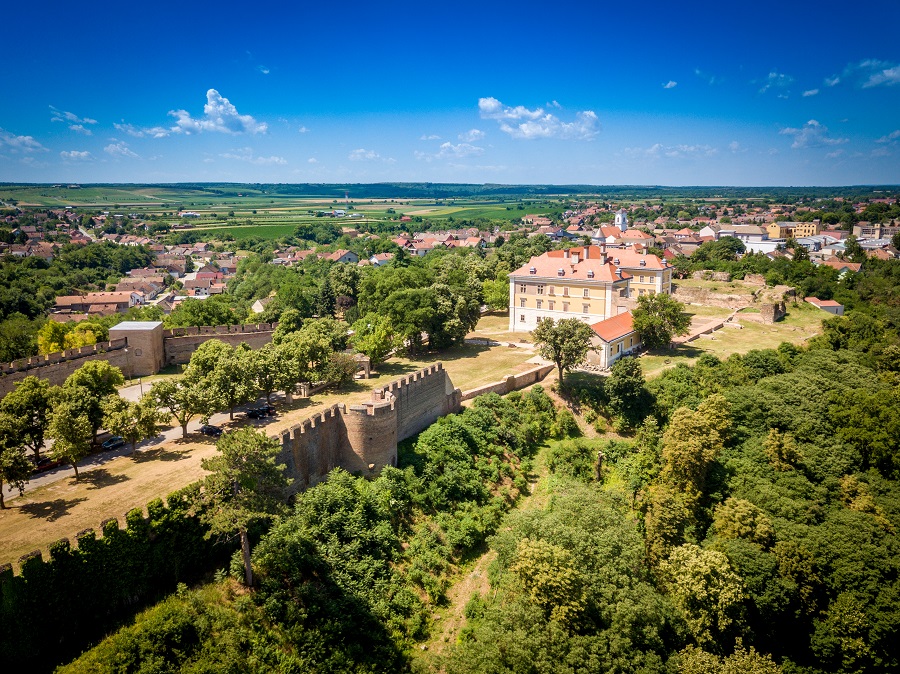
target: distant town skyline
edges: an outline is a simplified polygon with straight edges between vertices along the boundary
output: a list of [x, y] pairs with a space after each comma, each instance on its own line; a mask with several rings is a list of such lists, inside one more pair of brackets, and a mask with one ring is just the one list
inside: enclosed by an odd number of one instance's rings
[[0, 182], [444, 182], [546, 184], [807, 185], [900, 184], [900, 50], [896, 38], [900, 6], [895, 0], [791, 3], [647, 2], [627, 7], [610, 3], [500, 4], [462, 1], [449, 6], [407, 2], [282, 7], [272, 3], [224, 3], [196, 8], [164, 1], [150, 6], [100, 2], [89, 5], [17, 3], [4, 10], [4, 102], [0, 109]]

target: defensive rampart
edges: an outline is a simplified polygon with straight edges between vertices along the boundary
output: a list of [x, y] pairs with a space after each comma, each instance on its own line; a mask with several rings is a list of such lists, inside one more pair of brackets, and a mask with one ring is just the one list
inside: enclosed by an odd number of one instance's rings
[[288, 473], [294, 480], [292, 491], [301, 491], [323, 480], [332, 469], [338, 467], [364, 475], [377, 475], [386, 466], [397, 465], [397, 443], [425, 429], [440, 417], [460, 410], [462, 395], [453, 385], [442, 365], [438, 363], [373, 391], [371, 400], [359, 405], [335, 405], [281, 433], [282, 451], [278, 460], [286, 464]]
[[508, 375], [503, 380], [482, 386], [462, 393], [462, 400], [466, 401], [488, 393], [495, 393], [502, 395], [524, 388], [542, 380], [546, 375], [554, 369], [554, 365], [542, 365], [522, 373], [515, 375]]
[[0, 397], [12, 391], [16, 383], [30, 375], [45, 379], [53, 385], [61, 385], [67, 377], [89, 360], [99, 359], [126, 370], [128, 355], [125, 350], [126, 340], [121, 338], [105, 342], [55, 353], [18, 360], [0, 365]]
[[256, 349], [270, 342], [278, 323], [250, 325], [189, 327], [162, 330], [160, 322], [125, 322], [111, 328], [111, 341], [41, 356], [0, 364], [0, 398], [12, 391], [16, 383], [31, 375], [48, 381], [54, 385], [62, 384], [68, 376], [86, 362], [93, 359], [102, 359], [121, 369], [126, 377], [155, 375], [164, 365], [187, 363], [199, 345], [211, 339], [217, 339], [232, 345], [245, 342], [252, 348]]
[[193, 353], [199, 345], [211, 339], [217, 339], [233, 346], [245, 341], [250, 347], [256, 349], [270, 342], [277, 323], [269, 324], [264, 323], [255, 325], [209, 326], [167, 329], [163, 331], [164, 356], [166, 365], [187, 363]]

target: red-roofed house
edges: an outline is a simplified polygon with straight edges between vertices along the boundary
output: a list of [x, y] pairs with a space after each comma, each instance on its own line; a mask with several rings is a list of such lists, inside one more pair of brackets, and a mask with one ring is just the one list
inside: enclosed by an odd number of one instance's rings
[[823, 300], [813, 297], [806, 297], [805, 301], [817, 307], [834, 315], [841, 316], [844, 314], [844, 306], [833, 300]]
[[594, 335], [592, 342], [595, 349], [588, 354], [588, 362], [607, 369], [618, 359], [632, 353], [641, 347], [640, 335], [634, 330], [632, 313], [627, 311], [591, 325]]

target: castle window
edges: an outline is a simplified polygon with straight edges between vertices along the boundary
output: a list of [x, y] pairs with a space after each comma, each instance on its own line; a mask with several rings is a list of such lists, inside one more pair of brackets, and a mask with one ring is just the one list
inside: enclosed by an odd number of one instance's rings
[[590, 305], [588, 304], [583, 304], [583, 312], [584, 314], [588, 314], [589, 312]]
[[526, 299], [524, 298], [520, 298], [520, 307], [523, 308], [526, 306]]
[[569, 304], [568, 302], [564, 302], [563, 305], [563, 310], [564, 312], [568, 312], [569, 310]]
[[553, 312], [555, 304], [554, 301], [549, 301], [548, 304], [548, 309]]
[[554, 295], [555, 293], [555, 287], [553, 286], [549, 286], [548, 289], [548, 294], [550, 295]]
[[590, 290], [587, 288], [586, 287], [583, 291], [583, 297], [585, 298], [589, 298], [590, 296]]
[[520, 284], [519, 289], [520, 293], [526, 293], [527, 291], [527, 286], [524, 284]]
[[524, 323], [526, 319], [524, 314], [520, 314], [520, 322]]
[[541, 295], [544, 294], [544, 285], [537, 285], [537, 294]]
[[135, 356], [138, 357], [142, 356], [142, 349], [138, 348], [135, 348], [134, 353]]
[[563, 296], [568, 297], [569, 293], [569, 289], [570, 288], [566, 287], [564, 288], [563, 289]]
[[536, 308], [538, 309], [542, 309], [542, 300], [537, 300], [536, 303]]

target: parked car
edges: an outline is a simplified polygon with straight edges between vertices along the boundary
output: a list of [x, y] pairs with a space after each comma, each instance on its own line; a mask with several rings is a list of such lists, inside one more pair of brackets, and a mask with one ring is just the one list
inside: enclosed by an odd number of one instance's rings
[[104, 450], [108, 450], [118, 448], [124, 446], [126, 443], [124, 439], [120, 436], [114, 436], [103, 442], [101, 446]]
[[217, 426], [208, 424], [201, 426], [200, 431], [203, 434], [208, 436], [217, 437], [221, 436], [223, 433], [223, 429]]
[[47, 456], [42, 456], [39, 462], [35, 462], [33, 455], [28, 455], [34, 466], [33, 472], [38, 473], [46, 471], [54, 468], [63, 465], [63, 461]]
[[248, 418], [255, 419], [261, 419], [270, 416], [275, 416], [276, 412], [275, 408], [270, 405], [263, 405], [258, 407], [247, 410], [246, 415]]

